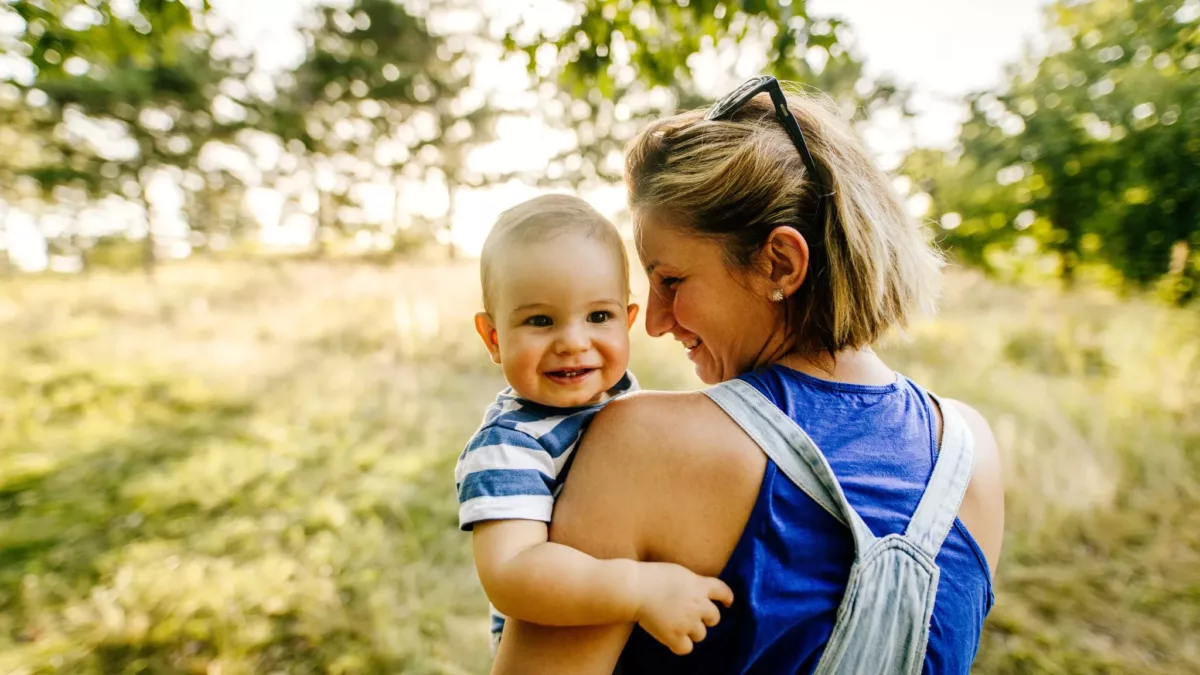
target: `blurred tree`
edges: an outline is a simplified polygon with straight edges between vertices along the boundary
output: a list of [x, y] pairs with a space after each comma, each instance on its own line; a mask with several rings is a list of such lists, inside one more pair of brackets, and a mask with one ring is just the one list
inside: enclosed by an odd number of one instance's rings
[[987, 251], [1001, 252], [1015, 241], [1052, 255], [1064, 280], [1073, 280], [1081, 266], [1108, 268], [1136, 286], [1163, 279], [1174, 298], [1193, 296], [1200, 277], [1200, 26], [1200, 3], [1196, 0], [1095, 0], [1088, 2], [1060, 2], [1049, 9], [1049, 48], [1042, 58], [1031, 57], [1011, 70], [1009, 83], [1003, 91], [970, 96], [970, 116], [962, 128], [959, 148], [952, 153], [918, 152], [909, 157], [903, 170], [931, 195], [946, 232], [948, 241], [969, 259], [984, 261]]
[[406, 183], [442, 183], [452, 204], [457, 186], [480, 186], [486, 178], [467, 170], [464, 153], [490, 137], [490, 112], [481, 99], [470, 95], [473, 67], [471, 41], [480, 37], [471, 28], [442, 33], [432, 31], [429, 24], [442, 14], [469, 6], [464, 2], [442, 1], [418, 15], [397, 0], [355, 0], [348, 6], [317, 6], [302, 31], [308, 48], [303, 63], [281, 81], [278, 99], [271, 106], [267, 127], [281, 138], [291, 152], [304, 156], [302, 170], [312, 175], [317, 196], [317, 243], [366, 229], [361, 200], [351, 193], [355, 183], [374, 182], [391, 187], [396, 196], [391, 222], [383, 224], [384, 233], [391, 234], [411, 225], [407, 206], [399, 202]]
[[0, 255], [0, 269], [6, 269], [8, 254], [15, 242], [9, 241], [8, 220], [15, 207], [31, 212], [37, 212], [41, 206], [39, 186], [26, 172], [42, 164], [44, 152], [38, 133], [39, 123], [37, 117], [41, 110], [27, 105], [23, 99], [21, 90], [10, 83], [0, 83], [0, 203], [0, 239], [4, 250]]
[[[934, 208], [943, 215], [938, 223], [946, 245], [952, 248], [960, 261], [974, 265], [986, 266], [989, 247], [1010, 245], [1020, 233], [1012, 224], [1020, 209], [1013, 183], [997, 181], [996, 176], [1003, 163], [989, 154], [962, 156], [935, 149], [920, 148], [909, 153], [900, 168], [901, 172], [915, 180], [915, 191], [922, 191], [932, 195]], [[948, 203], [955, 205], [953, 210], [947, 208]]]
[[530, 71], [538, 81], [557, 84], [561, 89], [543, 109], [576, 134], [578, 145], [555, 160], [543, 178], [580, 182], [621, 180], [621, 149], [647, 118], [712, 103], [699, 84], [722, 87], [738, 84], [743, 64], [756, 60], [756, 70], [811, 87], [836, 99], [847, 111], [862, 120], [879, 106], [896, 105], [904, 111], [905, 93], [887, 80], [870, 81], [864, 78], [861, 60], [852, 52], [853, 38], [847, 25], [837, 18], [810, 16], [805, 0], [756, 0], [750, 3], [709, 0], [578, 0], [570, 3], [576, 20], [564, 30], [550, 32], [538, 27], [539, 18], [531, 15], [508, 31], [505, 41], [510, 50], [524, 52]]
[[[147, 186], [154, 176], [166, 171], [187, 191], [203, 190], [202, 176], [192, 170], [206, 141], [230, 137], [236, 130], [256, 122], [237, 78], [248, 70], [247, 63], [215, 55], [214, 38], [205, 19], [209, 9], [206, 0], [142, 0], [136, 4], [73, 0], [18, 0], [10, 5], [25, 25], [16, 39], [34, 74], [28, 80], [16, 82], [36, 124], [39, 149], [37, 165], [21, 167], [19, 172], [35, 179], [45, 199], [64, 189], [91, 196], [120, 195], [140, 205], [145, 216], [144, 262], [148, 270], [154, 265], [157, 241], [151, 200], [147, 199]], [[189, 226], [200, 229], [205, 223], [191, 222]]]

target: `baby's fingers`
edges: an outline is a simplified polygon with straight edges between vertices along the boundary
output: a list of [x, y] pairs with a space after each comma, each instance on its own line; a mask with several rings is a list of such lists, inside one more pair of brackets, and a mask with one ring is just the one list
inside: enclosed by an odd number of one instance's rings
[[716, 626], [719, 622], [720, 618], [720, 612], [716, 604], [710, 602], [705, 604], [701, 613], [701, 619], [705, 626], [710, 627]]
[[708, 598], [714, 601], [719, 602], [727, 607], [731, 607], [734, 600], [734, 596], [732, 590], [723, 582], [715, 578], [709, 580], [710, 586], [708, 590]]
[[685, 635], [673, 640], [670, 644], [667, 644], [668, 648], [675, 654], [681, 656], [689, 654], [693, 651], [694, 645], [690, 637]]

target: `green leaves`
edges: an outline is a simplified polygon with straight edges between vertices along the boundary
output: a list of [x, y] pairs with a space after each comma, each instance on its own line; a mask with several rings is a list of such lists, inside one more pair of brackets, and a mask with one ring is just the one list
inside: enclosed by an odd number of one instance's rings
[[[911, 161], [907, 169], [914, 178], [930, 182], [938, 213], [958, 212], [965, 223], [1000, 218], [1006, 226], [981, 232], [967, 227], [947, 232], [947, 241], [973, 259], [985, 248], [1005, 245], [1019, 236], [1034, 238], [1041, 252], [1056, 256], [1061, 274], [1068, 279], [1091, 268], [1110, 268], [1137, 286], [1174, 276], [1171, 285], [1191, 290], [1200, 278], [1200, 258], [1189, 258], [1200, 246], [1200, 126], [1200, 40], [1197, 28], [1200, 5], [1162, 0], [1094, 0], [1090, 2], [1061, 2], [1050, 9], [1047, 33], [1053, 49], [1046, 56], [1021, 63], [1004, 90], [971, 97], [971, 114], [961, 132], [962, 167], [945, 169], [939, 177]], [[1006, 167], [1018, 167], [1020, 175], [1008, 185], [996, 186], [990, 178]], [[1028, 209], [1042, 226], [1021, 233], [1015, 215]]]
[[762, 72], [814, 87], [863, 111], [903, 97], [903, 93], [885, 82], [869, 88], [865, 97], [855, 90], [863, 74], [860, 60], [842, 43], [847, 29], [839, 20], [810, 17], [804, 0], [750, 0], [742, 2], [707, 0], [584, 0], [572, 3], [576, 19], [563, 31], [536, 30], [533, 38], [522, 41], [517, 36], [524, 26], [515, 27], [505, 38], [505, 47], [526, 54], [530, 71], [539, 82], [552, 84], [562, 93], [556, 98], [565, 112], [586, 103], [588, 114], [558, 116], [554, 123], [578, 130], [581, 118], [589, 123], [579, 146], [553, 162], [548, 171], [529, 178], [542, 182], [582, 183], [621, 180], [620, 169], [608, 159], [618, 154], [632, 135], [647, 119], [710, 103], [714, 95], [707, 89], [730, 80], [735, 61], [759, 57]]
[[[183, 2], [179, 0], [144, 0], [126, 5], [72, 0], [22, 1], [11, 6], [26, 28], [10, 40], [12, 47], [26, 55], [34, 73], [30, 80], [14, 82], [32, 112], [26, 131], [38, 146], [31, 158], [0, 158], [0, 173], [32, 179], [38, 194], [30, 195], [10, 186], [18, 198], [40, 197], [60, 209], [60, 200], [48, 198], [60, 187], [82, 190], [90, 199], [122, 194], [127, 199], [143, 200], [145, 180], [165, 167], [190, 172], [199, 180], [179, 180], [181, 186], [204, 190], [204, 180], [199, 178], [198, 157], [208, 141], [227, 140], [255, 118], [228, 119], [213, 115], [214, 104], [220, 97], [242, 106], [225, 82], [246, 68], [233, 57], [216, 56], [210, 48], [215, 37], [204, 27], [208, 2]], [[153, 240], [147, 237], [147, 260], [152, 260]], [[70, 208], [83, 208], [77, 201]]]

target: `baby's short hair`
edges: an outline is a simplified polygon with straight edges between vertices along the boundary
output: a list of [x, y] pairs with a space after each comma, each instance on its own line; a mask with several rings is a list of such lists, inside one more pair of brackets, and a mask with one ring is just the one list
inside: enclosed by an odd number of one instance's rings
[[502, 212], [485, 240], [481, 253], [480, 270], [485, 310], [491, 312], [493, 307], [492, 286], [494, 275], [493, 268], [497, 257], [506, 247], [542, 241], [567, 233], [583, 234], [611, 246], [619, 257], [626, 294], [629, 289], [628, 258], [625, 245], [615, 226], [587, 202], [579, 197], [561, 194], [547, 194], [527, 200]]

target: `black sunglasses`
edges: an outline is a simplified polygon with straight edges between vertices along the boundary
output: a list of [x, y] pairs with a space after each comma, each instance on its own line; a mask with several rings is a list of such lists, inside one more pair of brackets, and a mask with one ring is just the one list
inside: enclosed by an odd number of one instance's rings
[[817, 219], [820, 223], [821, 209], [825, 200], [834, 194], [826, 191], [815, 162], [808, 148], [802, 131], [794, 116], [790, 113], [785, 96], [777, 79], [771, 76], [759, 76], [746, 81], [709, 108], [704, 119], [711, 121], [728, 121], [748, 102], [760, 93], [768, 92], [774, 105], [776, 117], [789, 134], [799, 152], [809, 174], [822, 190], [818, 192]]

